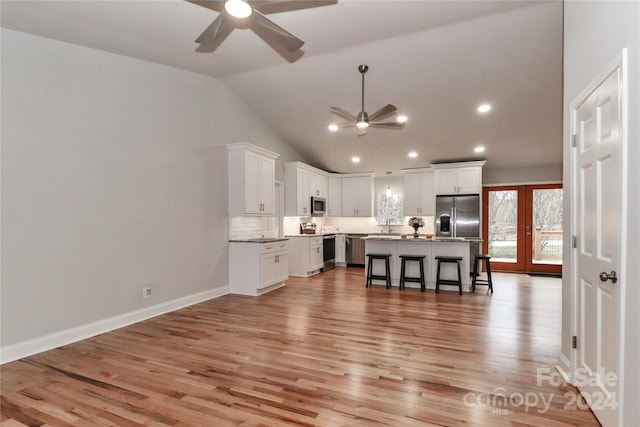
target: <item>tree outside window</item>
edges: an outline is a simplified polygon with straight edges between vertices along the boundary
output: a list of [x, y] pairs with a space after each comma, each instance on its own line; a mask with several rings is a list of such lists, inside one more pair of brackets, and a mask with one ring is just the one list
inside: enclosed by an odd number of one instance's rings
[[380, 193], [378, 196], [378, 211], [377, 220], [378, 224], [383, 225], [389, 224], [394, 225], [403, 225], [403, 208], [402, 201], [404, 196], [400, 193], [394, 193], [389, 196], [384, 193]]

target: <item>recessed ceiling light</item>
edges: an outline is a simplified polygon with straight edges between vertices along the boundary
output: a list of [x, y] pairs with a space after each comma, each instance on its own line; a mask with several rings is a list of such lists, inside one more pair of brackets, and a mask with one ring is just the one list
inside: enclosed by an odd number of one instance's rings
[[485, 151], [485, 147], [481, 146], [479, 146], [474, 148], [474, 152], [479, 153], [481, 153]]
[[416, 153], [418, 152], [409, 152], [408, 155], [410, 158], [416, 158], [418, 154]]
[[399, 115], [401, 116], [398, 116], [396, 120], [397, 120], [398, 123], [406, 123], [408, 119], [408, 117], [404, 115]]
[[483, 104], [478, 107], [478, 112], [483, 113], [485, 113], [491, 110], [491, 105], [489, 104]]
[[330, 124], [328, 127], [329, 130], [333, 132], [337, 131], [338, 130], [338, 126], [334, 124]]
[[245, 18], [249, 17], [252, 13], [252, 8], [246, 1], [242, 0], [227, 0], [224, 5], [225, 10], [231, 15], [237, 18]]
[[358, 163], [360, 162], [360, 158], [356, 156], [355, 156], [351, 158], [351, 161], [354, 163]]

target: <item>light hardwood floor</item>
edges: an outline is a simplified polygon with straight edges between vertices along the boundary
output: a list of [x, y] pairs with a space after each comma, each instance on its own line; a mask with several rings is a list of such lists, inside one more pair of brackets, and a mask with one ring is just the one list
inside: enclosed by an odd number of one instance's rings
[[538, 369], [556, 381], [555, 366], [560, 349], [561, 307], [560, 279], [495, 273], [493, 296], [483, 286], [473, 294], [421, 292], [417, 289], [365, 288], [363, 269], [340, 268], [308, 279], [290, 278], [286, 287], [260, 297], [229, 295], [2, 366], [1, 426], [270, 426], [293, 425], [318, 426], [598, 426], [592, 412], [571, 406], [576, 392], [572, 387], [537, 378]]

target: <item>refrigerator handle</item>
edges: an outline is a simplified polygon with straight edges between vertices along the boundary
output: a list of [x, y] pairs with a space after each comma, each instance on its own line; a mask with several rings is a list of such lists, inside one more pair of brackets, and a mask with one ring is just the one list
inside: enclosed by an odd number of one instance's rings
[[454, 207], [450, 210], [452, 210], [453, 228], [452, 233], [452, 237], [457, 237], [457, 211], [456, 207]]

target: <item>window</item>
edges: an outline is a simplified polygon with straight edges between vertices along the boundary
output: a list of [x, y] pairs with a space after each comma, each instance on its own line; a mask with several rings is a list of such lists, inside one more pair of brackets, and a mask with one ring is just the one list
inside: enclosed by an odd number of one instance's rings
[[403, 207], [402, 203], [403, 195], [400, 193], [394, 193], [390, 196], [387, 196], [385, 192], [378, 195], [378, 209], [377, 222], [381, 225], [386, 225], [388, 221], [392, 225], [403, 225]]

